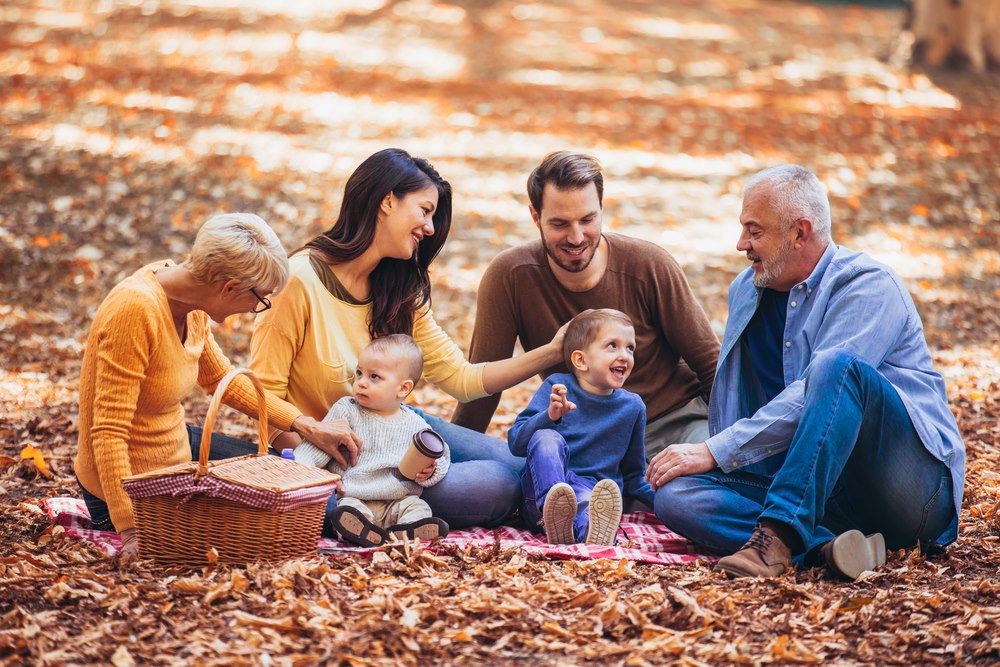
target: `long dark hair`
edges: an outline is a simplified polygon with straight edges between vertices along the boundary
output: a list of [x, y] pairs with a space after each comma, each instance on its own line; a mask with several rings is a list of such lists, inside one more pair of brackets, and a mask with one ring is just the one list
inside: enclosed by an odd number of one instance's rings
[[344, 263], [362, 255], [374, 242], [380, 205], [390, 191], [398, 198], [433, 185], [438, 190], [438, 202], [433, 216], [434, 234], [423, 238], [413, 257], [407, 260], [383, 258], [370, 276], [371, 312], [368, 325], [370, 337], [399, 333], [412, 335], [414, 313], [430, 302], [431, 290], [428, 269], [447, 239], [451, 224], [452, 209], [450, 184], [444, 180], [427, 160], [412, 156], [400, 149], [384, 149], [372, 155], [362, 162], [348, 179], [337, 220], [333, 227], [305, 244], [304, 248], [317, 251], [332, 264]]

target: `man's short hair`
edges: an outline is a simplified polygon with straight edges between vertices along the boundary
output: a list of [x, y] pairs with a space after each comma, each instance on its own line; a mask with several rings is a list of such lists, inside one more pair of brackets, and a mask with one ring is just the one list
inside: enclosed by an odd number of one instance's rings
[[601, 309], [588, 309], [575, 316], [571, 321], [564, 335], [563, 348], [564, 361], [569, 369], [573, 371], [572, 353], [577, 350], [582, 350], [594, 342], [601, 326], [606, 323], [616, 321], [634, 328], [634, 324], [629, 316], [622, 312], [614, 309], [603, 308]]
[[373, 352], [387, 356], [392, 356], [400, 360], [400, 369], [409, 380], [416, 384], [421, 378], [424, 364], [423, 353], [412, 337], [405, 334], [391, 334], [375, 338], [365, 347]]
[[591, 183], [595, 185], [598, 197], [599, 205], [603, 205], [603, 177], [600, 163], [594, 156], [566, 151], [559, 151], [548, 154], [538, 166], [530, 174], [527, 181], [527, 190], [530, 203], [536, 213], [541, 213], [545, 185], [550, 183], [560, 190], [571, 190], [584, 188]]
[[744, 189], [744, 198], [759, 187], [766, 186], [770, 193], [770, 204], [788, 230], [796, 220], [807, 217], [813, 224], [813, 229], [820, 240], [830, 240], [831, 218], [829, 203], [826, 188], [811, 171], [801, 166], [792, 164], [784, 164], [767, 168], [753, 175], [747, 182]]
[[236, 280], [247, 289], [255, 288], [262, 294], [270, 294], [281, 290], [287, 282], [289, 275], [289, 267], [287, 255], [278, 237], [261, 217], [248, 213], [228, 213], [213, 216], [202, 225], [197, 234], [189, 257], [183, 264], [200, 284], [208, 284], [218, 281]]

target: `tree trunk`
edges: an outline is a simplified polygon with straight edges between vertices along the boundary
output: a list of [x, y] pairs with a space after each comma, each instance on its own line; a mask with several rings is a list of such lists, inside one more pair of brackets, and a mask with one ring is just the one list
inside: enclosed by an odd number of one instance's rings
[[931, 66], [964, 63], [976, 71], [985, 71], [988, 59], [1000, 63], [1000, 0], [912, 0], [912, 30], [914, 38], [913, 52], [915, 60], [921, 60]]

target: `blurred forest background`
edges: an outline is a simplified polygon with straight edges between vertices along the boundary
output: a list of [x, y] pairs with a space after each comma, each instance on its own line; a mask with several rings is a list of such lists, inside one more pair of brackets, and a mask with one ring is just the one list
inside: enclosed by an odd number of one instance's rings
[[[906, 15], [902, 2], [812, 2], [785, 0], [455, 0], [5, 0], [0, 5], [0, 493], [4, 498], [0, 566], [0, 662], [47, 664], [166, 662], [166, 646], [205, 664], [307, 664], [321, 649], [352, 664], [411, 664], [419, 657], [450, 661], [630, 664], [835, 661], [903, 664], [999, 661], [1000, 488], [998, 355], [1000, 318], [1000, 74], [913, 66], [897, 57]], [[180, 587], [148, 573], [123, 572], [86, 546], [58, 538], [37, 511], [39, 498], [76, 493], [72, 471], [80, 358], [90, 321], [103, 296], [119, 280], [154, 258], [182, 259], [199, 224], [216, 211], [251, 211], [270, 221], [290, 251], [333, 223], [346, 177], [366, 156], [389, 145], [429, 158], [455, 189], [455, 225], [433, 272], [436, 319], [467, 349], [481, 270], [498, 251], [536, 236], [528, 211], [524, 178], [548, 151], [567, 148], [593, 153], [606, 166], [605, 228], [660, 243], [677, 257], [720, 335], [726, 321], [726, 286], [747, 262], [735, 249], [742, 182], [762, 167], [792, 161], [813, 169], [830, 189], [836, 242], [869, 253], [895, 267], [913, 293], [971, 455], [961, 540], [942, 562], [900, 552], [876, 579], [843, 586], [818, 573], [796, 572], [776, 584], [728, 583], [704, 568], [670, 571], [641, 566], [531, 562], [496, 553], [489, 568], [470, 555], [416, 568], [409, 554], [391, 559], [389, 589], [428, 609], [474, 600], [485, 570], [521, 611], [469, 610], [469, 634], [443, 641], [409, 625], [401, 635], [397, 607], [347, 609], [332, 629], [297, 622], [301, 599], [325, 595], [371, 600], [371, 580], [346, 575], [367, 564], [311, 561], [295, 565], [306, 578], [343, 577], [318, 592], [284, 570], [282, 585], [264, 568], [246, 572], [259, 600], [233, 584], [239, 568], [201, 573]], [[217, 338], [236, 364], [247, 361], [250, 316], [216, 327]], [[491, 431], [500, 437], [537, 383], [506, 392]], [[455, 404], [435, 388], [424, 386], [412, 399], [445, 416]], [[565, 587], [598, 591], [588, 604], [569, 605], [557, 594]], [[594, 608], [623, 609], [639, 604], [593, 632]], [[66, 579], [96, 582], [87, 595], [68, 595], [56, 585]], [[248, 420], [227, 412], [225, 430], [250, 438]], [[286, 621], [234, 623], [233, 610]], [[188, 419], [199, 421], [207, 400], [191, 396]], [[190, 620], [163, 631], [167, 612]], [[633, 601], [627, 594], [656, 586], [659, 593]], [[205, 596], [219, 582], [230, 582], [225, 595]]]

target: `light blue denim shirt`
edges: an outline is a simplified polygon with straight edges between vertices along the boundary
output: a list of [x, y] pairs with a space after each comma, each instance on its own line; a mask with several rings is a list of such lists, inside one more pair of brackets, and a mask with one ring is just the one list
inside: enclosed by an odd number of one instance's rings
[[[826, 350], [844, 348], [876, 368], [896, 389], [926, 450], [949, 467], [952, 477], [957, 518], [964, 490], [965, 447], [948, 403], [943, 378], [936, 372], [924, 337], [922, 323], [909, 293], [892, 269], [868, 256], [830, 243], [809, 277], [790, 290], [783, 341], [783, 368], [785, 389], [764, 406], [755, 393], [754, 375], [744, 372], [751, 362], [740, 340], [758, 305], [761, 291], [753, 285], [751, 267], [735, 278], [729, 290], [729, 313], [710, 402], [708, 447], [719, 466], [726, 472], [747, 467], [787, 449], [796, 430], [803, 408], [805, 371], [813, 359]], [[948, 532], [958, 531], [956, 521]]]

